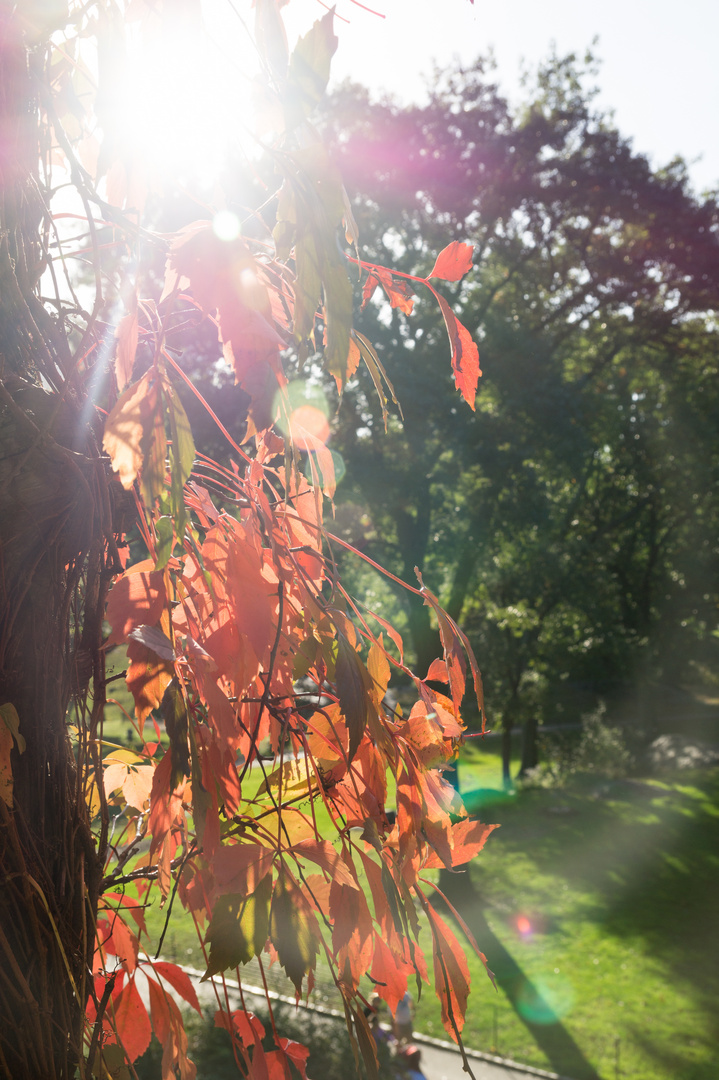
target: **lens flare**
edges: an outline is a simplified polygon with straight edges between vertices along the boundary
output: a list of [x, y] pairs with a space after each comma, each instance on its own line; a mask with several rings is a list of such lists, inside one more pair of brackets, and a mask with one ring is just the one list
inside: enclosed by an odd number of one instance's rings
[[308, 433], [314, 438], [323, 443], [327, 443], [330, 433], [330, 426], [327, 418], [321, 410], [312, 405], [301, 405], [293, 410], [289, 416], [289, 432], [294, 441], [299, 441]]
[[331, 433], [329, 420], [330, 410], [325, 394], [320, 387], [308, 385], [300, 380], [295, 380], [287, 386], [283, 395], [278, 394], [274, 407], [279, 413], [279, 426], [285, 435], [289, 435], [294, 441], [301, 445], [303, 440], [307, 435], [323, 444], [327, 443]]
[[517, 1010], [524, 1019], [535, 1024], [548, 1025], [555, 1023], [568, 1014], [574, 1002], [574, 993], [572, 985], [569, 980], [561, 976], [554, 975], [547, 979], [539, 979], [535, 984], [525, 981], [519, 992], [517, 1000]]
[[529, 919], [525, 916], [522, 915], [516, 918], [516, 926], [519, 933], [522, 937], [529, 937], [532, 933], [532, 925]]
[[228, 242], [238, 238], [240, 231], [240, 221], [236, 214], [228, 210], [222, 210], [215, 215], [212, 222], [212, 229], [216, 236], [221, 240]]

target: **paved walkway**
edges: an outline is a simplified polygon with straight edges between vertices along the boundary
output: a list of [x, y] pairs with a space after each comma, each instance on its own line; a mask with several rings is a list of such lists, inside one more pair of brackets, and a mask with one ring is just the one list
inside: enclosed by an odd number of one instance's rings
[[[426, 1080], [468, 1080], [469, 1074], [464, 1071], [461, 1053], [452, 1043], [415, 1034], [412, 1041], [421, 1049], [421, 1066]], [[499, 1057], [465, 1048], [475, 1080], [528, 1080], [532, 1077], [548, 1080], [570, 1080], [555, 1073], [522, 1065]], [[327, 1018], [328, 1022], [345, 1024], [344, 1014], [324, 1005], [300, 1003], [299, 1008], [308, 1009]], [[184, 968], [197, 984], [198, 995], [203, 1005], [215, 1001], [210, 981], [199, 985], [199, 979], [202, 973], [192, 968]], [[266, 1000], [264, 990], [243, 983], [243, 992], [248, 1005], [254, 1001], [258, 1005]], [[271, 999], [282, 1001], [294, 1007], [294, 998], [270, 990]], [[236, 993], [228, 983], [228, 990], [233, 998]]]

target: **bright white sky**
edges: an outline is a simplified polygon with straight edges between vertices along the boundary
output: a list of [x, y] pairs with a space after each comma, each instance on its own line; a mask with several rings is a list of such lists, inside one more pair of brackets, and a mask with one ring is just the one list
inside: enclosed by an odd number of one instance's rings
[[[634, 148], [649, 155], [655, 166], [665, 164], [678, 153], [686, 158], [697, 190], [719, 185], [719, 1], [709, 0], [527, 0], [438, 0], [365, 0], [366, 4], [386, 14], [381, 20], [346, 0], [338, 0], [337, 12], [349, 18], [350, 24], [335, 23], [341, 42], [332, 67], [337, 78], [349, 75], [375, 89], [387, 88], [408, 98], [421, 98], [424, 76], [431, 74], [433, 58], [444, 64], [456, 53], [466, 63], [492, 46], [498, 63], [497, 81], [511, 100], [520, 90], [519, 74], [522, 61], [533, 66], [546, 57], [554, 41], [560, 55], [573, 50], [583, 54], [596, 35], [600, 39], [594, 51], [601, 60], [599, 105], [614, 110], [619, 129], [634, 140]], [[303, 30], [324, 12], [318, 0], [292, 0], [283, 10], [290, 33]]]

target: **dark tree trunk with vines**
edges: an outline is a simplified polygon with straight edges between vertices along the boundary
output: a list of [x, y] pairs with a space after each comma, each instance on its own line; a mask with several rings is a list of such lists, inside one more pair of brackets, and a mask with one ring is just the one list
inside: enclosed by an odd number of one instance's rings
[[[38, 296], [48, 222], [37, 168], [39, 131], [35, 63], [44, 64], [43, 50], [34, 50], [18, 22], [17, 5], [2, 1], [0, 16], [0, 705], [14, 706], [25, 751], [14, 745], [11, 757], [14, 791], [0, 799], [0, 1077], [40, 1079], [81, 1076], [82, 1023], [89, 985], [101, 864], [91, 832], [78, 762], [68, 734], [68, 710], [74, 697], [88, 707], [88, 686], [94, 681], [94, 720], [102, 707], [101, 617], [107, 580], [104, 536], [112, 537], [107, 480], [86, 411], [73, 389], [69, 334], [61, 315], [50, 315]], [[79, 755], [90, 753], [91, 739], [79, 740]]]

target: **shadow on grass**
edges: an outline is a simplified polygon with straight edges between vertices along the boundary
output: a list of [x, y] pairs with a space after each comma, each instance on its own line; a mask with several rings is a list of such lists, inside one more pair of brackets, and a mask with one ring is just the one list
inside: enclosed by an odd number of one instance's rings
[[[501, 822], [504, 849], [528, 857], [540, 873], [564, 879], [581, 898], [582, 916], [616, 939], [644, 940], [647, 953], [663, 964], [667, 978], [687, 985], [687, 1008], [705, 1017], [707, 1030], [719, 1046], [719, 1019], [715, 1005], [719, 997], [719, 970], [714, 959], [719, 953], [719, 770], [677, 775], [662, 787], [635, 781], [602, 782], [596, 778], [575, 783], [563, 790], [525, 790], [512, 801], [495, 801], [487, 818]], [[693, 1062], [696, 1050], [655, 1032], [651, 1039], [645, 1031], [636, 1041], [656, 1063], [661, 1062], [677, 1080], [707, 1080], [710, 1074], [702, 1064]], [[496, 941], [481, 914], [475, 888], [456, 899], [462, 914], [482, 941]], [[573, 1074], [569, 1064], [553, 1056], [533, 1029], [534, 1036], [558, 1069]], [[472, 870], [483, 892], [484, 876], [480, 865]], [[522, 974], [509, 966], [510, 983]]]
[[441, 886], [464, 919], [475, 937], [481, 944], [489, 965], [495, 976], [497, 984], [538, 1046], [544, 1053], [555, 1071], [574, 1080], [599, 1080], [599, 1075], [564, 1026], [557, 1020], [550, 1022], [538, 1022], [533, 1016], [548, 1020], [552, 1015], [551, 1006], [526, 976], [515, 959], [493, 932], [484, 916], [481, 899], [467, 875], [460, 879], [453, 875], [443, 875]]

